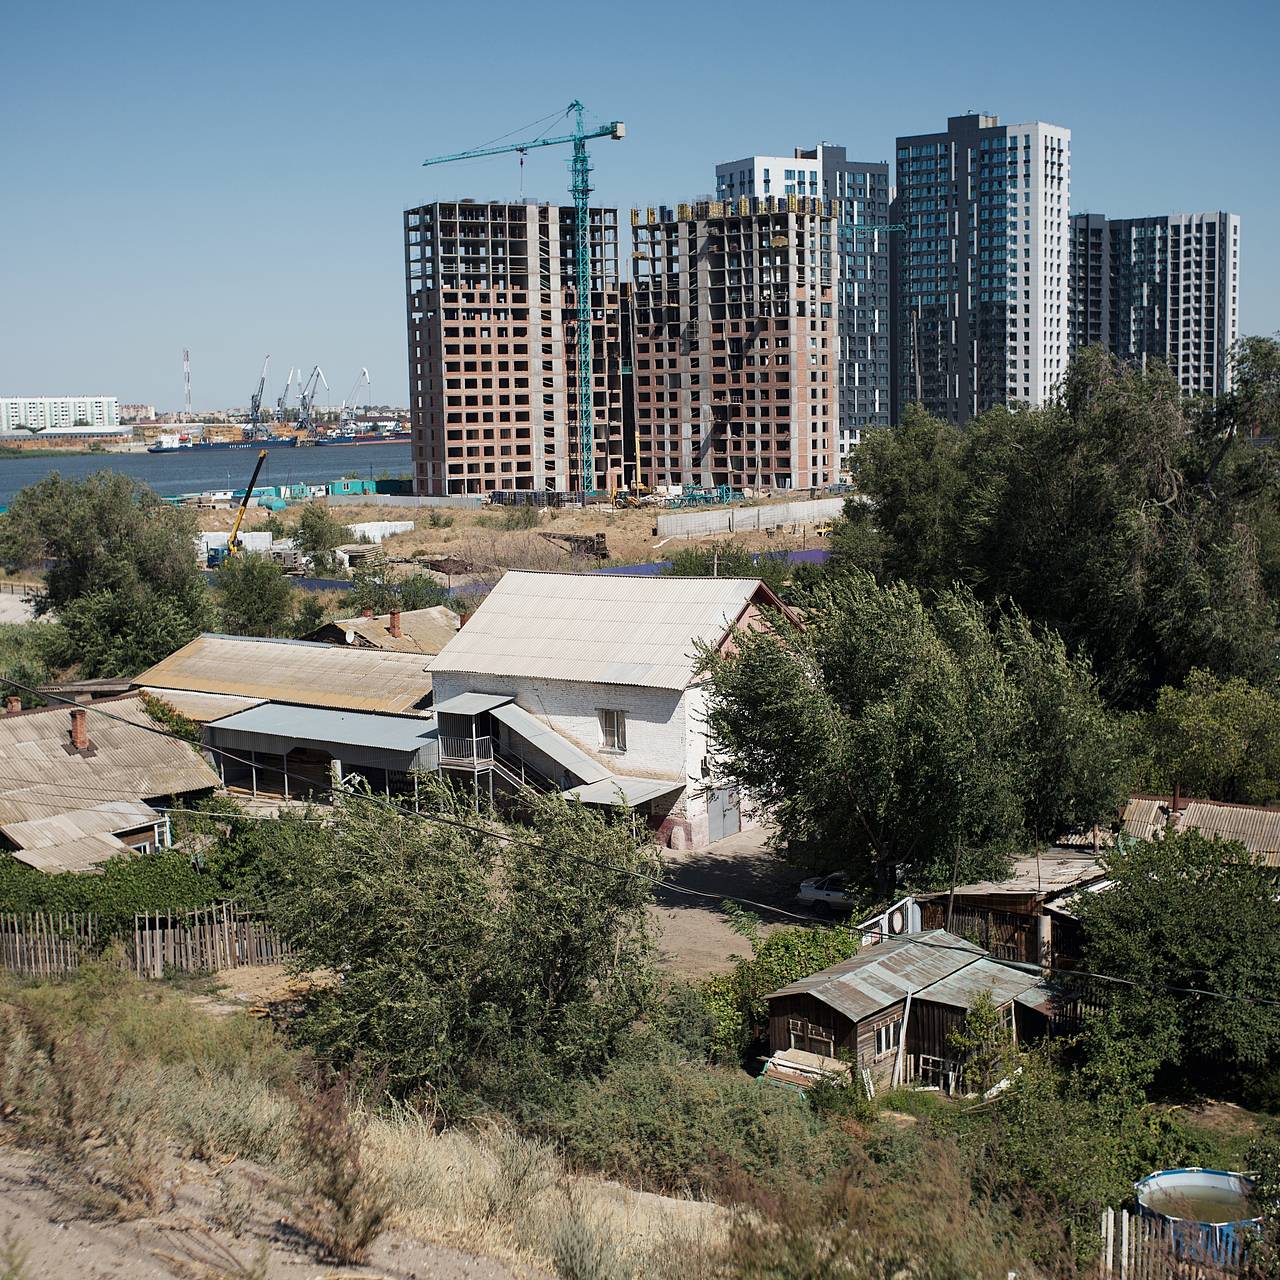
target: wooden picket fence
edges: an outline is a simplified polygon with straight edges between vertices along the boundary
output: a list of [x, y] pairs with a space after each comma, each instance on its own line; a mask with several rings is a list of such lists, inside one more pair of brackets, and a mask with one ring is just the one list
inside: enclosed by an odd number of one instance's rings
[[[161, 978], [167, 973], [211, 973], [240, 967], [281, 963], [293, 954], [276, 931], [259, 918], [241, 913], [234, 903], [222, 902], [193, 910], [136, 913], [131, 935], [123, 935], [124, 966], [142, 978]], [[0, 913], [0, 968], [28, 977], [54, 977], [74, 972], [84, 959], [101, 951], [104, 943], [93, 914], [33, 912], [29, 913]]]
[[1240, 1238], [1186, 1235], [1179, 1239], [1172, 1224], [1124, 1210], [1106, 1209], [1101, 1224], [1102, 1250], [1098, 1265], [1099, 1280], [1234, 1280], [1243, 1273], [1246, 1249]]
[[51, 977], [71, 972], [78, 967], [83, 957], [94, 954], [96, 941], [96, 922], [93, 914], [45, 912], [21, 913], [0, 913], [0, 968], [26, 977]]

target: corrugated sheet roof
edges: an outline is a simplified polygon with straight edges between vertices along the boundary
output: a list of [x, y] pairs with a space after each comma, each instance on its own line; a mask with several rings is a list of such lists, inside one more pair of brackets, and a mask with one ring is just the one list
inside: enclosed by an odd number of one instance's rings
[[437, 704], [434, 709], [437, 715], [444, 714], [455, 714], [473, 717], [513, 701], [513, 695], [495, 695], [472, 692], [464, 692]]
[[980, 996], [988, 995], [997, 1007], [1003, 1006], [1033, 988], [1041, 986], [1040, 980], [1036, 975], [1019, 971], [980, 957], [916, 994], [917, 999], [967, 1010], [971, 1008]]
[[112, 835], [103, 833], [86, 836], [51, 847], [13, 850], [10, 856], [33, 869], [50, 873], [91, 871], [118, 855], [128, 851], [128, 846]]
[[1193, 801], [1179, 812], [1177, 826], [1179, 830], [1197, 829], [1205, 836], [1242, 843], [1258, 863], [1280, 867], [1280, 811], [1258, 807], [1198, 801]]
[[162, 700], [180, 714], [198, 724], [204, 724], [261, 704], [262, 699], [230, 695], [213, 694], [171, 689], [160, 690], [148, 688], [144, 691]]
[[1123, 816], [1123, 829], [1125, 833], [1142, 840], [1148, 840], [1161, 833], [1165, 828], [1167, 813], [1167, 805], [1163, 800], [1147, 797], [1133, 797], [1126, 805]]
[[437, 722], [419, 717], [391, 716], [280, 704], [265, 703], [229, 716], [210, 725], [210, 733], [229, 730], [287, 739], [339, 743], [404, 753], [415, 753], [437, 738]]
[[[956, 895], [988, 896], [1051, 897], [1068, 889], [1102, 877], [1103, 873], [1094, 857], [1070, 850], [1051, 849], [1038, 856], [1016, 859], [1007, 878], [997, 880], [976, 882], [956, 887]], [[947, 890], [920, 897], [936, 899], [947, 897]]]
[[427, 700], [432, 685], [425, 656], [319, 643], [206, 634], [195, 639], [136, 678], [135, 684], [156, 691], [162, 698], [169, 689], [232, 695], [337, 709], [392, 713], [412, 711]]
[[460, 620], [458, 615], [445, 605], [416, 610], [402, 611], [400, 617], [401, 636], [395, 637], [390, 634], [390, 614], [382, 614], [369, 618], [361, 616], [334, 621], [312, 634], [318, 637], [330, 627], [351, 632], [380, 650], [434, 655], [439, 653], [458, 631]]
[[553, 760], [582, 782], [591, 783], [611, 778], [611, 771], [542, 721], [513, 702], [508, 702], [492, 709], [491, 716], [505, 724], [533, 748]]
[[584, 803], [607, 806], [621, 804], [636, 806], [661, 796], [683, 788], [684, 782], [610, 774], [608, 778], [568, 789], [563, 794]]
[[161, 816], [146, 803], [121, 799], [107, 801], [81, 809], [11, 822], [0, 827], [0, 832], [15, 845], [28, 850], [54, 846], [77, 840], [85, 836], [126, 831], [158, 822]]
[[864, 949], [852, 958], [790, 984], [770, 994], [768, 998], [796, 994], [809, 994], [857, 1022], [952, 974], [985, 954], [980, 947], [944, 930], [938, 929], [888, 940]]
[[508, 571], [468, 621], [431, 664], [431, 671], [519, 676], [674, 689], [684, 689], [694, 677], [699, 642], [717, 646], [754, 596], [767, 591], [758, 580], [723, 578], [645, 578]]

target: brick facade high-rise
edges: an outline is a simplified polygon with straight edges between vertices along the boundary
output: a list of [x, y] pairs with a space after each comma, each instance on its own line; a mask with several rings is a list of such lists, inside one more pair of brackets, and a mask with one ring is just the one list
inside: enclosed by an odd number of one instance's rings
[[[579, 434], [573, 208], [535, 203], [455, 201], [410, 208], [404, 215], [411, 415], [416, 493], [427, 495], [505, 490], [573, 492], [582, 488]], [[622, 309], [619, 274], [618, 217], [615, 209], [590, 209], [593, 362], [594, 488], [607, 489], [620, 478], [623, 458]]]
[[838, 416], [835, 303], [838, 274], [837, 227], [832, 205], [817, 198], [790, 196], [681, 204], [677, 209], [633, 209], [634, 277], [633, 331], [635, 412], [640, 481], [649, 486], [687, 484], [799, 489], [828, 483], [838, 478]]

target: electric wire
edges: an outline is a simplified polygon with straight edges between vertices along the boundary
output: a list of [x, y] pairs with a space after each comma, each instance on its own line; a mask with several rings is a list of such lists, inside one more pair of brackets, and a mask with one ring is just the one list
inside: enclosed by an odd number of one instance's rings
[[[556, 857], [564, 857], [597, 870], [642, 880], [674, 893], [722, 903], [728, 901], [819, 927], [832, 928], [829, 921], [810, 915], [802, 915], [776, 906], [735, 896], [694, 889], [639, 870], [593, 859], [562, 847], [556, 849], [536, 839], [435, 814], [426, 814], [394, 804], [380, 796], [352, 791], [347, 793], [404, 817], [513, 844], [521, 844]], [[1135, 979], [1083, 969], [1021, 962], [991, 956], [983, 951], [982, 958], [1015, 971], [1042, 975], [1048, 973], [1138, 988], [1145, 985]], [[188, 739], [161, 726], [149, 727], [110, 713], [95, 703], [82, 704], [58, 695], [43, 693], [3, 675], [0, 681], [26, 693], [106, 715], [133, 728], [154, 732], [192, 747]], [[1280, 999], [1230, 993], [1204, 988], [1168, 986], [1161, 990], [1172, 994], [1206, 997], [1257, 1006], [1280, 1008]], [[157, 812], [176, 813], [217, 822], [234, 822], [243, 820], [278, 821], [278, 817], [263, 815], [225, 815], [175, 807], [152, 806]], [[912, 944], [973, 955], [973, 944], [951, 943], [912, 936]], [[846, 926], [851, 930], [886, 941], [905, 936], [869, 925]], [[253, 762], [217, 748], [204, 748], [252, 766]], [[332, 819], [299, 817], [292, 819], [327, 824]]]

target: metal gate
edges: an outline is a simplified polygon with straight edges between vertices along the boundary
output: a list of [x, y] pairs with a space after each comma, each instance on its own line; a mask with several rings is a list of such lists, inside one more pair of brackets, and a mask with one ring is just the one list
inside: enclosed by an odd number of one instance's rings
[[713, 790], [708, 797], [709, 817], [709, 839], [713, 841], [741, 831], [740, 797], [737, 789], [731, 787]]

